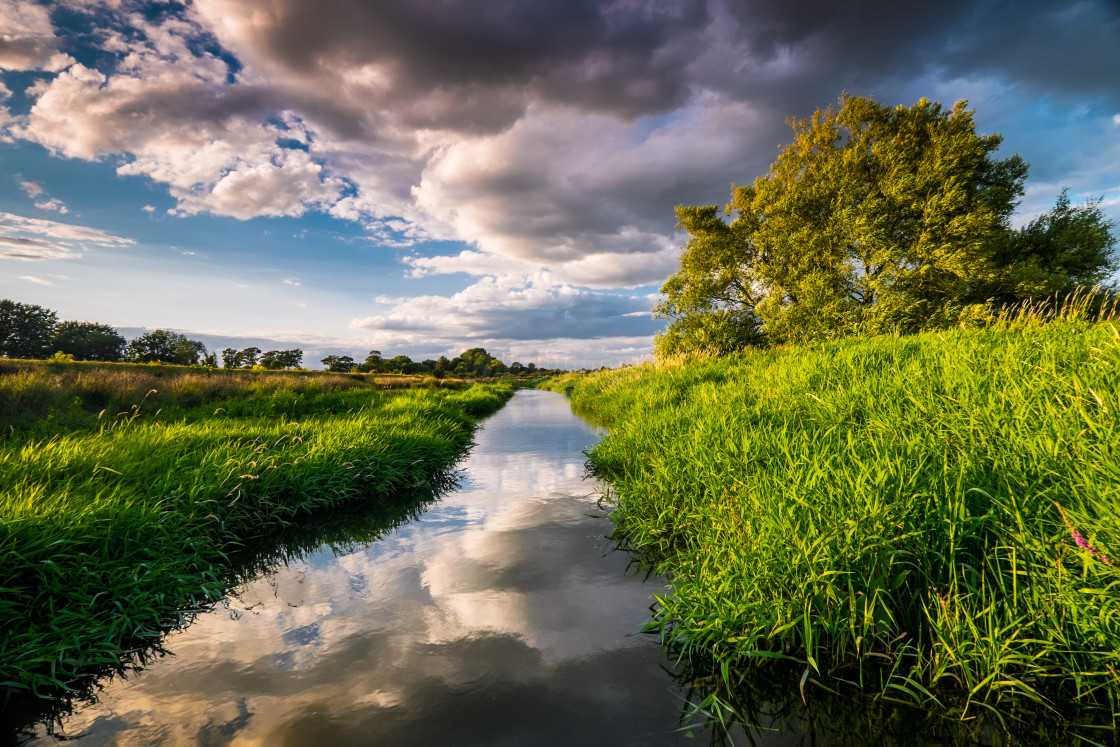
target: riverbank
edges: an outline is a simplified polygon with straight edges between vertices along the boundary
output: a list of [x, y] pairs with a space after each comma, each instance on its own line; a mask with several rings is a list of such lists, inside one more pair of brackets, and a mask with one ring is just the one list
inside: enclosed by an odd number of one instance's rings
[[[44, 434], [44, 419], [30, 420], [0, 438], [0, 614], [0, 684], [16, 692], [32, 692], [70, 686], [97, 667], [118, 668], [153, 644], [191, 610], [204, 607], [226, 591], [228, 556], [243, 543], [265, 536], [314, 512], [388, 495], [432, 480], [464, 454], [480, 418], [500, 408], [513, 392], [508, 386], [480, 385], [450, 389], [383, 390], [375, 383], [356, 385], [347, 377], [306, 377], [292, 384], [248, 376], [240, 385], [230, 377], [214, 388], [215, 397], [198, 392], [199, 384], [171, 375], [161, 388], [167, 393], [184, 390], [159, 412], [142, 396], [119, 414], [91, 416], [90, 398], [64, 389], [74, 379], [61, 375], [49, 401], [74, 397], [73, 418], [57, 418], [54, 436]], [[19, 382], [5, 376], [5, 397], [20, 396]], [[23, 391], [43, 388], [33, 380]], [[184, 378], [198, 375], [190, 369], [182, 369]]]
[[1065, 319], [1038, 326], [1026, 322], [1000, 329], [853, 340], [555, 379], [550, 388], [570, 391], [574, 408], [606, 424], [611, 433], [590, 453], [593, 469], [610, 482], [613, 517], [627, 541], [673, 581], [650, 626], [680, 656], [719, 673], [730, 687], [739, 672], [785, 659], [799, 667], [802, 692], [849, 683], [894, 697], [941, 705], [954, 716], [972, 716], [985, 705], [1000, 711], [1026, 699], [1070, 715], [1079, 708], [1095, 709], [1093, 721], [1109, 721], [1120, 707], [1120, 439], [1120, 338], [1114, 325]]

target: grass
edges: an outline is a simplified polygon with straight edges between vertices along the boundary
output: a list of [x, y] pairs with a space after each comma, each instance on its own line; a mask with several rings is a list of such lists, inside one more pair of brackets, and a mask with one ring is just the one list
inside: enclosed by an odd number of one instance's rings
[[[512, 391], [505, 387], [477, 385], [468, 388], [385, 391], [375, 382], [354, 386], [327, 377], [296, 380], [249, 378], [211, 382], [211, 389], [196, 390], [208, 381], [187, 369], [162, 381], [166, 402], [160, 415], [148, 414], [159, 391], [112, 419], [81, 406], [47, 438], [40, 420], [26, 419], [0, 439], [0, 684], [12, 692], [50, 693], [75, 686], [92, 668], [117, 666], [153, 643], [186, 612], [207, 606], [229, 587], [230, 553], [316, 513], [425, 484], [455, 462], [469, 445], [477, 419], [499, 408]], [[80, 373], [60, 376], [52, 401], [72, 398], [85, 381]], [[150, 381], [123, 368], [118, 389], [135, 394]], [[31, 370], [29, 387], [3, 378], [4, 396], [41, 386], [42, 371]], [[108, 397], [124, 397], [110, 383]]]
[[1055, 316], [1037, 308], [1007, 316], [993, 329], [838, 341], [822, 345], [746, 353], [727, 359], [697, 359], [552, 380], [551, 389], [570, 390], [574, 407], [608, 426], [610, 434], [589, 454], [594, 471], [610, 480], [613, 517], [628, 545], [652, 560], [673, 583], [649, 626], [687, 663], [701, 662], [730, 688], [750, 670], [782, 662], [797, 668], [800, 688], [847, 682], [885, 698], [939, 705], [950, 715], [1009, 714], [1022, 702], [1113, 724], [1120, 702], [1120, 335], [1108, 318], [1090, 323], [1073, 308]]
[[224, 399], [244, 399], [286, 390], [300, 397], [355, 389], [464, 388], [472, 383], [464, 380], [413, 376], [329, 373], [320, 371], [290, 371], [260, 372], [153, 364], [79, 362], [58, 363], [0, 358], [0, 432], [18, 431], [48, 438], [62, 431], [96, 428], [104, 420], [112, 421], [123, 415], [131, 416], [142, 403], [142, 419], [159, 413], [166, 419], [181, 418], [200, 405]]

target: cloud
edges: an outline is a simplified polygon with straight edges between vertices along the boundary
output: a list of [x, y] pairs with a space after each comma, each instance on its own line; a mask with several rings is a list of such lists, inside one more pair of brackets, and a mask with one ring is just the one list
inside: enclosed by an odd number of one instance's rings
[[[833, 102], [842, 90], [904, 104], [932, 89], [949, 98], [996, 91], [1009, 139], [1029, 145], [1058, 141], [1028, 124], [1030, 109], [1045, 98], [1061, 110], [1077, 97], [1092, 104], [1091, 118], [1112, 123], [1120, 98], [1113, 74], [1120, 66], [1117, 8], [1103, 0], [1065, 4], [949, 1], [935, 6], [875, 0], [844, 6], [817, 0], [807, 6], [773, 0], [656, 0], [478, 3], [461, 0], [272, 0], [199, 0], [183, 9], [170, 8], [155, 21], [114, 3], [67, 5], [95, 28], [98, 51], [31, 86], [32, 108], [5, 123], [10, 136], [38, 142], [59, 156], [88, 159], [120, 158], [119, 172], [166, 184], [177, 216], [211, 213], [239, 218], [297, 216], [315, 210], [365, 226], [372, 242], [393, 247], [434, 240], [463, 240], [470, 251], [411, 264], [413, 276], [461, 271], [476, 275], [551, 273], [556, 282], [599, 288], [660, 283], [675, 262], [674, 205], [724, 202], [730, 184], [760, 175], [791, 135], [782, 122]], [[47, 7], [20, 1], [5, 7], [14, 40], [40, 45], [22, 64], [63, 53]], [[1115, 181], [1113, 169], [1081, 159], [1082, 186]], [[1048, 182], [1069, 157], [1026, 153]], [[1098, 128], [1080, 150], [1106, 149], [1112, 132]]]
[[206, 212], [243, 219], [259, 216], [299, 216], [309, 209], [324, 209], [339, 198], [344, 183], [324, 173], [322, 165], [310, 158], [306, 151], [287, 146], [307, 138], [296, 118], [286, 115], [268, 88], [255, 85], [227, 85], [230, 68], [219, 56], [191, 48], [204, 30], [178, 18], [155, 24], [133, 15], [130, 19], [141, 41], [107, 30], [104, 48], [121, 54], [114, 71], [106, 73], [76, 63], [51, 80], [32, 87], [36, 103], [12, 130], [16, 135], [41, 144], [60, 156], [93, 160], [117, 153], [129, 156], [117, 171], [122, 175], [142, 175], [167, 184], [171, 195], [177, 199], [176, 214], [188, 215]]
[[450, 296], [429, 295], [403, 299], [386, 312], [352, 320], [351, 329], [368, 331], [395, 342], [410, 344], [427, 339], [436, 347], [442, 341], [449, 343], [482, 339], [529, 340], [556, 338], [581, 339], [651, 335], [658, 327], [645, 320], [627, 316], [630, 312], [648, 308], [648, 300], [580, 289], [570, 285], [553, 283], [549, 277], [542, 276], [519, 287], [508, 285], [492, 277], [484, 277], [464, 290]]
[[19, 276], [20, 279], [36, 284], [48, 286], [53, 285], [53, 282], [45, 279], [34, 276], [28, 275]]
[[62, 214], [68, 213], [69, 209], [62, 201], [56, 198], [51, 198], [44, 188], [40, 183], [27, 180], [19, 180], [21, 190], [25, 192], [29, 197], [35, 200], [34, 205], [37, 209], [47, 211], [56, 211]]
[[0, 258], [32, 261], [70, 259], [81, 255], [69, 247], [53, 242], [30, 238], [0, 235]]
[[51, 198], [33, 203], [37, 209], [47, 211], [56, 211], [61, 214], [65, 214], [69, 212], [68, 207], [60, 200], [56, 198]]
[[27, 0], [8, 0], [0, 6], [0, 69], [58, 71], [73, 62], [73, 58], [60, 52], [51, 22], [49, 7]]
[[33, 199], [38, 197], [44, 193], [44, 189], [40, 183], [27, 180], [20, 180], [20, 187], [29, 197]]
[[535, 276], [547, 276], [556, 282], [597, 289], [626, 288], [661, 283], [679, 264], [679, 248], [661, 237], [657, 243], [664, 248], [648, 254], [606, 252], [589, 254], [575, 260], [544, 265], [544, 275], [540, 263], [513, 259], [499, 255], [472, 250], [465, 250], [456, 255], [425, 257], [415, 256], [405, 257], [402, 261], [411, 268], [409, 276], [415, 278], [462, 273], [474, 276], [489, 276], [497, 278], [504, 283], [526, 282]]
[[40, 219], [28, 218], [0, 211], [0, 258], [30, 261], [70, 259], [81, 256], [81, 250], [88, 245], [107, 247], [121, 247], [133, 244], [134, 240], [113, 235], [101, 230]]

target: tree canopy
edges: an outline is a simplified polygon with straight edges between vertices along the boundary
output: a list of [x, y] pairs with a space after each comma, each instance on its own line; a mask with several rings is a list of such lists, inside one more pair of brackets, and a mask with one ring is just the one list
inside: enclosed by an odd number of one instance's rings
[[35, 304], [26, 304], [4, 299], [0, 301], [0, 356], [27, 359], [44, 358], [51, 354], [51, 341], [57, 322], [57, 313]]
[[658, 355], [701, 349], [727, 353], [750, 344], [800, 342], [847, 334], [910, 331], [956, 323], [973, 305], [1020, 300], [1102, 281], [1114, 270], [1112, 228], [1095, 203], [1073, 208], [1064, 192], [1054, 210], [1016, 233], [1009, 223], [1022, 191], [1029, 165], [1018, 155], [997, 159], [1001, 136], [977, 134], [972, 112], [962, 100], [948, 110], [928, 100], [893, 108], [870, 99], [844, 95], [839, 104], [803, 120], [791, 120], [795, 141], [781, 149], [769, 172], [749, 186], [733, 186], [724, 221], [717, 206], [678, 206], [678, 226], [689, 234], [678, 271], [665, 284], [655, 312], [671, 322], [654, 343]]
[[160, 362], [184, 365], [193, 365], [198, 363], [201, 356], [206, 355], [206, 347], [202, 342], [190, 339], [184, 335], [170, 330], [157, 329], [140, 336], [130, 342], [126, 349], [126, 356], [130, 361], [143, 363]]
[[123, 357], [127, 341], [111, 326], [98, 323], [75, 321], [64, 321], [57, 326], [53, 334], [50, 347], [53, 351], [71, 355], [77, 361], [98, 361], [117, 362]]

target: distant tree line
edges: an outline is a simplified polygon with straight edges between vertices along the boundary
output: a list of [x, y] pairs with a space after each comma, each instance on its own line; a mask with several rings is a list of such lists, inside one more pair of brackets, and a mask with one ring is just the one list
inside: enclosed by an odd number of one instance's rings
[[408, 356], [400, 355], [386, 359], [379, 350], [372, 350], [363, 363], [358, 363], [349, 355], [329, 355], [321, 360], [327, 370], [335, 372], [386, 373], [436, 376], [441, 378], [447, 376], [458, 378], [487, 378], [510, 374], [521, 377], [558, 373], [559, 369], [538, 368], [535, 363], [523, 364], [517, 361], [507, 365], [480, 347], [469, 349], [450, 359], [445, 356], [413, 362]]
[[782, 149], [768, 173], [747, 186], [732, 186], [731, 201], [722, 212], [717, 205], [677, 207], [678, 226], [689, 234], [678, 271], [666, 281], [654, 313], [671, 321], [654, 342], [658, 356], [697, 351], [728, 353], [750, 346], [808, 342], [855, 334], [902, 333], [987, 322], [993, 306], [1068, 294], [1079, 288], [1108, 283], [1116, 269], [1114, 223], [1105, 218], [1098, 200], [1075, 206], [1063, 190], [1052, 209], [1019, 230], [1009, 224], [1029, 170], [1020, 155], [996, 159], [1001, 136], [976, 134], [973, 114], [962, 101], [949, 110], [924, 99], [912, 106], [889, 107], [871, 99], [843, 96], [839, 104], [806, 120], [791, 120], [795, 141]]
[[[160, 363], [217, 367], [216, 355], [207, 351], [205, 344], [174, 331], [159, 328], [128, 341], [110, 325], [79, 321], [58, 321], [57, 313], [44, 307], [0, 299], [0, 357], [24, 359], [45, 359], [57, 356], [64, 360], [115, 362]], [[256, 365], [272, 370], [300, 367], [303, 354], [300, 349], [261, 352], [258, 348], [250, 348], [240, 352], [254, 351], [247, 364], [231, 366], [227, 361], [225, 367], [250, 368]]]
[[[171, 330], [157, 329], [129, 341], [110, 325], [77, 321], [58, 321], [57, 313], [44, 307], [0, 299], [0, 357], [23, 359], [49, 359], [81, 361], [156, 363], [218, 367], [218, 354], [209, 352], [204, 343]], [[481, 347], [467, 349], [457, 357], [413, 361], [405, 354], [385, 359], [379, 350], [372, 350], [361, 364], [346, 355], [328, 355], [321, 361], [328, 371], [428, 375], [437, 377], [486, 378], [510, 374], [521, 377], [559, 373], [557, 369], [538, 368], [535, 363], [514, 362], [508, 366]], [[256, 346], [242, 349], [228, 348], [221, 351], [221, 367], [228, 369], [251, 369], [282, 370], [299, 368], [304, 360], [301, 348], [263, 351]]]
[[258, 366], [268, 370], [281, 370], [300, 367], [304, 353], [299, 349], [262, 351], [256, 347], [249, 347], [239, 351], [232, 348], [227, 348], [222, 351], [222, 367], [234, 369], [251, 369]]

